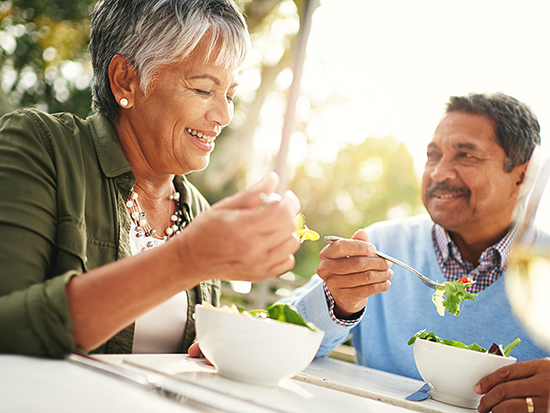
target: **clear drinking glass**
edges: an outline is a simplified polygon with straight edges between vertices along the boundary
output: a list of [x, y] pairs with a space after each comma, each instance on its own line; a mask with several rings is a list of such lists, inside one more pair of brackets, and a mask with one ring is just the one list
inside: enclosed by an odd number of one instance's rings
[[[524, 325], [529, 333], [536, 342], [543, 347], [550, 350], [550, 178], [550, 155], [548, 151], [538, 146], [535, 152], [526, 175], [525, 192], [532, 186], [526, 202], [524, 201], [521, 209], [519, 229], [512, 251], [505, 277], [505, 282], [507, 297], [515, 314]], [[533, 245], [532, 224], [537, 228], [536, 240]]]

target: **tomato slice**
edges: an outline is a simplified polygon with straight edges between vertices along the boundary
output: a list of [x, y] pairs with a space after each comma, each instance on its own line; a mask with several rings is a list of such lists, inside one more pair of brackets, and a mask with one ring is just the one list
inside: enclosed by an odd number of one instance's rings
[[[457, 281], [460, 283], [465, 284], [472, 284], [474, 281], [471, 279], [467, 277], [463, 277]], [[470, 285], [465, 289], [468, 289], [472, 286]]]

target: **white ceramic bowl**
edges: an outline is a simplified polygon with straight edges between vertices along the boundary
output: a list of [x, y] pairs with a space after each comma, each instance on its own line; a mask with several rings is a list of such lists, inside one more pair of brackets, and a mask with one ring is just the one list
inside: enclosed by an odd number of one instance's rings
[[242, 382], [269, 387], [276, 387], [282, 379], [289, 378], [300, 372], [308, 366], [317, 352], [324, 336], [324, 332], [319, 331], [315, 332], [306, 327], [274, 320], [253, 318], [209, 308], [197, 304], [195, 313], [197, 337], [199, 341], [201, 350], [205, 356], [217, 369], [219, 375]]
[[414, 357], [418, 371], [424, 380], [431, 388], [430, 395], [433, 399], [453, 405], [474, 409], [478, 407], [481, 396], [474, 392], [474, 387], [481, 379], [499, 368], [516, 362], [516, 358], [499, 356], [450, 346], [422, 339], [416, 339], [413, 346]]

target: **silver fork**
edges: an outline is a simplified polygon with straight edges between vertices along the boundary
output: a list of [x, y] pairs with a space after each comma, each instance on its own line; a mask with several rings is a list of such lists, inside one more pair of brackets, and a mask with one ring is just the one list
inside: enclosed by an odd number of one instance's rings
[[[425, 276], [410, 266], [386, 254], [378, 251], [374, 254], [408, 270], [414, 274], [427, 286], [433, 289], [445, 289], [444, 285], [436, 282]], [[325, 236], [324, 239], [327, 242], [334, 242], [340, 240], [350, 240], [348, 239], [336, 236]]]

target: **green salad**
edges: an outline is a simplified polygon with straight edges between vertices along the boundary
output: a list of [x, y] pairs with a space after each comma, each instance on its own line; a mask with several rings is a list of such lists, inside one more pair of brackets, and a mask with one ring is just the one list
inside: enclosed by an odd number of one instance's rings
[[467, 291], [470, 287], [473, 281], [465, 277], [456, 282], [446, 282], [442, 283], [444, 288], [439, 288], [432, 294], [432, 300], [435, 305], [439, 315], [444, 317], [446, 309], [450, 313], [456, 316], [460, 315], [460, 305], [462, 301], [467, 300], [475, 301], [477, 294], [473, 294]]
[[205, 307], [250, 317], [266, 319], [268, 318], [283, 322], [299, 325], [307, 327], [313, 331], [320, 331], [320, 329], [310, 322], [306, 322], [296, 308], [287, 304], [275, 304], [271, 305], [265, 309], [247, 310], [242, 307], [233, 304], [229, 306], [225, 305], [221, 307], [216, 307], [206, 302], [201, 304]]
[[474, 342], [468, 346], [461, 342], [452, 340], [445, 340], [438, 337], [432, 332], [428, 333], [424, 330], [417, 332], [417, 333], [408, 340], [408, 345], [412, 345], [417, 339], [422, 339], [435, 342], [446, 345], [480, 352], [509, 357], [511, 350], [517, 346], [521, 341], [518, 337], [516, 339], [505, 347], [504, 347], [495, 343], [487, 350]]

